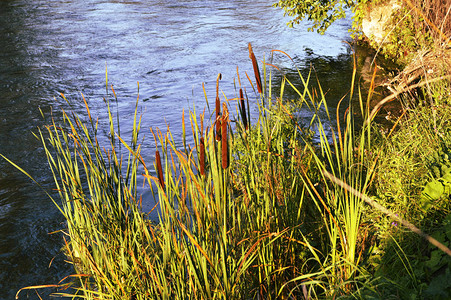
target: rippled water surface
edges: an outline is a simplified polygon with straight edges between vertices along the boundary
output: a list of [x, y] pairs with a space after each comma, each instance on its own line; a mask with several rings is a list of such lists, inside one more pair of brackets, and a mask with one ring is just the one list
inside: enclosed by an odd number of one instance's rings
[[[52, 181], [41, 146], [31, 133], [48, 122], [52, 109], [57, 119], [59, 109], [67, 106], [59, 94], [64, 93], [73, 103], [74, 109], [82, 112], [81, 92], [85, 95], [94, 114], [100, 116], [100, 122], [105, 122], [105, 68], [107, 64], [109, 84], [113, 85], [118, 96], [117, 107], [125, 133], [129, 128], [139, 85], [139, 103], [143, 113], [143, 132], [150, 137], [148, 127], [164, 127], [168, 122], [176, 135], [180, 135], [182, 110], [194, 107], [201, 111], [206, 104], [202, 88], [203, 81], [209, 98], [214, 99], [216, 75], [222, 73], [221, 89], [227, 97], [235, 97], [234, 82], [237, 65], [243, 82], [244, 72], [252, 74], [252, 65], [248, 57], [247, 44], [251, 42], [258, 59], [269, 58], [271, 49], [280, 49], [290, 54], [298, 67], [307, 70], [313, 65], [333, 104], [347, 90], [352, 67], [347, 45], [342, 42], [348, 35], [349, 21], [345, 20], [337, 23], [323, 36], [307, 32], [305, 24], [295, 29], [288, 29], [282, 11], [271, 7], [273, 1], [257, 0], [224, 0], [108, 1], [95, 0], [73, 1], [2, 0], [0, 4], [0, 152], [28, 171], [47, 190], [52, 191]], [[36, 185], [0, 158], [0, 299], [13, 299], [18, 289], [25, 286], [56, 283], [71, 272], [70, 266], [64, 263], [64, 257], [59, 251], [62, 244], [62, 235], [48, 233], [64, 228], [63, 220], [55, 206]], [[270, 60], [286, 73], [294, 72], [293, 64], [281, 54]], [[33, 291], [23, 291], [22, 298], [39, 299]], [[144, 156], [152, 159], [150, 142]], [[50, 290], [40, 292], [45, 299]]]

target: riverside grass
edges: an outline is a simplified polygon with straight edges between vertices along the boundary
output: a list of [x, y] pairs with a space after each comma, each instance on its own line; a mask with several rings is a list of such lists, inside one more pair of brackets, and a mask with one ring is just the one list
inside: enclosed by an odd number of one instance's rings
[[[77, 115], [63, 111], [63, 122], [57, 125], [54, 120], [39, 136], [45, 148], [61, 201], [59, 208], [67, 220], [64, 250], [77, 272], [59, 284], [58, 296], [88, 299], [299, 299], [347, 297], [360, 298], [375, 294], [377, 285], [364, 267], [368, 231], [362, 230], [363, 198], [355, 195], [365, 194], [374, 175], [375, 164], [365, 165], [365, 154], [371, 147], [371, 122], [364, 123], [356, 133], [351, 107], [344, 116], [344, 123], [328, 129], [330, 118], [324, 94], [319, 88], [319, 96], [309, 90], [310, 75], [304, 79], [299, 71], [300, 87], [286, 78], [281, 80], [279, 97], [273, 98], [271, 74], [263, 63], [263, 86], [257, 84], [258, 114], [251, 127], [249, 109], [246, 121], [243, 103], [244, 93], [224, 103], [222, 115], [216, 98], [216, 119], [208, 126], [204, 126], [204, 113], [198, 117], [195, 111], [190, 112], [190, 123], [194, 140], [193, 148], [186, 144], [185, 128], [183, 128], [183, 147], [177, 147], [170, 131], [152, 130], [156, 147], [155, 173], [147, 166], [141, 155], [142, 143], [137, 141], [142, 124], [135, 109], [133, 133], [129, 142], [119, 135], [108, 103], [110, 142], [107, 150], [99, 144], [97, 137], [99, 124], [92, 117], [85, 101], [89, 121], [85, 122]], [[143, 173], [156, 200], [155, 209], [159, 210], [159, 223], [152, 223], [140, 209], [140, 200], [137, 190], [137, 177]], [[311, 110], [312, 120], [302, 127], [294, 114], [301, 109]], [[239, 118], [232, 128], [228, 114], [235, 101]], [[353, 186], [353, 193], [329, 180], [328, 174]], [[287, 87], [296, 92], [300, 101], [294, 102], [284, 97]], [[361, 115], [369, 116], [369, 103], [359, 98]], [[343, 119], [337, 107], [337, 120]], [[353, 99], [352, 90], [347, 99]]]

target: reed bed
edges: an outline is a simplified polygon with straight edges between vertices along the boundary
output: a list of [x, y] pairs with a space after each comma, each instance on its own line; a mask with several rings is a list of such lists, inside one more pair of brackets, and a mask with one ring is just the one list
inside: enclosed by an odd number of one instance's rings
[[[365, 197], [373, 177], [377, 159], [368, 165], [364, 158], [371, 145], [372, 128], [371, 119], [357, 127], [354, 123], [352, 105], [354, 85], [336, 110], [337, 124], [330, 128], [330, 116], [323, 91], [314, 94], [309, 88], [310, 76], [303, 78], [300, 72], [298, 84], [283, 77], [280, 86], [280, 94], [274, 97], [271, 85], [272, 68], [262, 63], [261, 74], [254, 52], [249, 44], [249, 53], [254, 69], [258, 114], [251, 119], [247, 89], [240, 84], [236, 98], [220, 100], [218, 74], [214, 118], [206, 121], [204, 114], [189, 113], [189, 122], [195, 145], [187, 145], [185, 123], [183, 129], [183, 147], [178, 147], [170, 130], [152, 129], [155, 146], [155, 167], [148, 166], [141, 156], [142, 143], [139, 139], [141, 124], [136, 105], [132, 138], [128, 140], [120, 136], [108, 103], [110, 145], [104, 146], [98, 142], [99, 123], [91, 115], [86, 101], [86, 111], [89, 121], [85, 122], [76, 114], [63, 111], [63, 122], [58, 124], [54, 121], [36, 136], [42, 140], [60, 199], [54, 201], [66, 219], [64, 250], [76, 273], [58, 284], [59, 291], [54, 295], [85, 299], [294, 299], [333, 298], [344, 296], [363, 298], [374, 290], [364, 263], [369, 252], [365, 246], [370, 236], [364, 225]], [[137, 179], [142, 173], [154, 195], [160, 221], [153, 223], [141, 209], [141, 200], [137, 190]], [[300, 110], [310, 110], [312, 117], [309, 124], [301, 125], [295, 114]], [[367, 117], [370, 113], [369, 102], [358, 95], [360, 114]], [[296, 99], [285, 99], [285, 91], [288, 87], [297, 93]], [[339, 113], [342, 103], [350, 105], [344, 115]], [[336, 184], [337, 180], [352, 186], [352, 193], [346, 185]], [[325, 112], [327, 120], [319, 118]], [[236, 118], [231, 113], [235, 107]]]

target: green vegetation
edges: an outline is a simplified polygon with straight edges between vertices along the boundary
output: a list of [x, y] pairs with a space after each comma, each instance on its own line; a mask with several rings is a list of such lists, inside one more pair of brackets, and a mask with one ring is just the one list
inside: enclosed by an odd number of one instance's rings
[[359, 39], [363, 39], [388, 58], [400, 65], [406, 65], [420, 51], [425, 51], [443, 43], [449, 44], [449, 34], [451, 34], [451, 20], [448, 7], [438, 0], [398, 0], [399, 9], [389, 9], [390, 18], [383, 28], [384, 38], [382, 42], [375, 41], [372, 36], [364, 36], [362, 29], [362, 23], [365, 18], [369, 18], [371, 11], [382, 5], [388, 4], [391, 0], [338, 0], [334, 1], [326, 0], [280, 0], [272, 5], [283, 9], [292, 19], [288, 22], [288, 26], [292, 27], [305, 19], [312, 23], [310, 30], [323, 34], [334, 21], [344, 18], [351, 13], [353, 21], [352, 28], [352, 37]]
[[[204, 113], [189, 112], [189, 123], [183, 125], [183, 146], [179, 147], [170, 131], [152, 130], [156, 148], [154, 169], [141, 157], [140, 119], [136, 111], [132, 136], [127, 139], [119, 133], [108, 103], [110, 145], [99, 145], [99, 126], [85, 101], [87, 118], [63, 111], [63, 122], [53, 122], [37, 135], [45, 148], [60, 200], [54, 200], [67, 221], [64, 231], [64, 250], [76, 273], [60, 282], [56, 295], [84, 299], [331, 299], [339, 298], [378, 299], [449, 298], [451, 294], [451, 206], [450, 201], [451, 101], [446, 82], [440, 82], [404, 96], [403, 112], [388, 129], [372, 122], [371, 93], [365, 100], [354, 85], [334, 112], [329, 111], [324, 92], [310, 89], [311, 76], [299, 77], [297, 82], [283, 78], [275, 96], [270, 67], [263, 65], [261, 80], [257, 62], [250, 46], [250, 54], [255, 70], [256, 88], [246, 89], [238, 77], [237, 95], [220, 103], [218, 82], [214, 119], [210, 120]], [[154, 195], [160, 221], [153, 223], [142, 210], [137, 184], [142, 173]], [[258, 115], [250, 115], [248, 96], [253, 91], [257, 95]], [[301, 111], [309, 111], [312, 117], [308, 122], [296, 116]], [[190, 126], [194, 144], [189, 145], [185, 125]], [[296, 98], [288, 99], [284, 96], [289, 88], [297, 94]], [[418, 231], [410, 222], [431, 234], [432, 238]], [[359, 125], [353, 117], [356, 113], [364, 118]], [[426, 243], [424, 237], [435, 244]]]
[[[425, 96], [418, 99], [407, 97], [409, 103], [404, 104], [405, 114], [400, 117], [399, 127], [390, 134], [379, 131], [374, 132], [375, 145], [367, 158], [370, 162], [376, 159], [379, 161], [373, 183], [371, 193], [374, 199], [401, 217], [410, 220], [449, 248], [451, 244], [451, 236], [449, 223], [451, 219], [451, 212], [448, 170], [451, 141], [450, 128], [451, 114], [450, 97], [442, 102], [423, 102], [435, 99], [430, 91], [425, 91]], [[384, 288], [380, 290], [382, 298], [388, 299], [397, 293], [401, 299], [447, 299], [451, 296], [450, 277], [451, 257], [435, 247], [424, 242], [422, 238], [405, 232], [394, 220], [372, 215], [371, 220], [375, 236], [373, 242], [373, 256], [368, 260], [374, 271], [374, 277], [381, 276]], [[448, 85], [444, 81], [440, 85]], [[414, 106], [410, 102], [416, 100]]]
[[337, 1], [321, 0], [313, 0], [309, 1], [297, 0], [280, 0], [273, 6], [283, 8], [286, 15], [294, 18], [288, 22], [288, 26], [292, 27], [296, 24], [299, 24], [302, 20], [306, 19], [313, 22], [312, 26], [308, 29], [312, 31], [316, 29], [318, 33], [323, 34], [333, 22], [346, 17], [346, 10], [354, 7], [361, 1], [357, 0], [341, 0]]

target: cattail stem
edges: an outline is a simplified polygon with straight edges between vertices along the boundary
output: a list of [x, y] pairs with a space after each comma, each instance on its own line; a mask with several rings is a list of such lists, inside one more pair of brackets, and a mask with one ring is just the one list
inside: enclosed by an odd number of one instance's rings
[[163, 190], [165, 189], [165, 186], [163, 174], [161, 160], [161, 159], [158, 149], [157, 151], [156, 149], [155, 156], [157, 167], [158, 176], [160, 184]]
[[199, 157], [200, 163], [199, 161], [200, 167], [200, 174], [203, 176], [205, 176], [205, 147], [204, 138], [202, 137], [200, 138], [199, 151]]
[[228, 141], [227, 137], [228, 117], [227, 108], [225, 103], [223, 103], [223, 111], [224, 113], [221, 119], [222, 119], [221, 124], [221, 138], [222, 144], [221, 142], [222, 150], [222, 168], [227, 170], [228, 166]]
[[262, 94], [262, 85], [261, 78], [259, 70], [257, 61], [255, 56], [253, 52], [251, 44], [249, 42], [248, 46], [249, 52], [249, 56], [252, 61], [254, 72], [254, 73], [256, 80], [257, 88], [259, 93]]
[[239, 91], [240, 95], [240, 112], [244, 128], [247, 130], [248, 128], [248, 124], [247, 120], [246, 109], [243, 92], [242, 88], [241, 87]]

